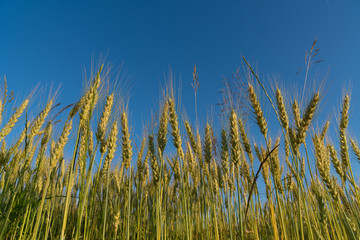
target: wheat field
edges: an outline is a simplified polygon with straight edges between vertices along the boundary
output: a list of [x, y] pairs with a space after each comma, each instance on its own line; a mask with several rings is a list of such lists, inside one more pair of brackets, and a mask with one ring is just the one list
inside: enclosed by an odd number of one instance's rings
[[[251, 132], [241, 114], [233, 108], [226, 112], [220, 129], [214, 129], [213, 124], [204, 122], [201, 129], [178, 114], [174, 95], [166, 94], [149, 130], [144, 128], [140, 144], [135, 144], [135, 137], [130, 129], [129, 111], [119, 106], [113, 92], [106, 95], [100, 90], [103, 83], [101, 67], [89, 87], [77, 103], [61, 110], [63, 118], [60, 122], [54, 121], [57, 111], [55, 99], [50, 99], [34, 119], [28, 119], [27, 113], [30, 98], [17, 105], [15, 111], [5, 111], [8, 105], [6, 91], [0, 102], [1, 125], [0, 136], [0, 239], [188, 239], [360, 239], [360, 190], [352, 169], [359, 167], [350, 164], [352, 158], [360, 159], [360, 148], [348, 132], [350, 96], [344, 96], [337, 128], [332, 130], [339, 133], [331, 139], [328, 135], [329, 121], [319, 130], [313, 127], [321, 96], [320, 91], [314, 90], [306, 106], [301, 106], [295, 99], [287, 99], [281, 89], [270, 92], [248, 65], [256, 81], [246, 83], [246, 93], [257, 129]], [[281, 136], [271, 136], [269, 130], [273, 127], [263, 113], [265, 108], [271, 109], [275, 115], [276, 128], [281, 128]], [[194, 70], [194, 83], [195, 95], [198, 86], [196, 70]], [[259, 100], [259, 94], [265, 94], [264, 102]], [[254, 135], [262, 139], [257, 142], [252, 141]]]

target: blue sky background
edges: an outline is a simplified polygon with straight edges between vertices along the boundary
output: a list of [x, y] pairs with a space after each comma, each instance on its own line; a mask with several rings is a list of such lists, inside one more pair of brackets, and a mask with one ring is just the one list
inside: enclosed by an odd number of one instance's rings
[[[290, 90], [297, 86], [300, 94], [303, 86], [305, 73], [304, 57], [316, 36], [320, 50], [319, 58], [325, 61], [313, 67], [309, 78], [318, 84], [328, 71], [321, 111], [324, 112], [324, 119], [330, 118], [334, 121], [333, 112], [338, 112], [343, 88], [351, 89], [352, 95], [350, 123], [351, 133], [358, 133], [360, 129], [357, 123], [360, 119], [360, 93], [360, 37], [360, 2], [353, 0], [277, 1], [99, 1], [20, 1], [0, 1], [0, 77], [7, 76], [9, 89], [22, 93], [27, 93], [38, 84], [58, 86], [61, 82], [62, 90], [58, 99], [64, 106], [77, 100], [81, 93], [84, 80], [83, 66], [89, 71], [92, 57], [97, 60], [100, 55], [107, 55], [107, 61], [115, 68], [123, 66], [131, 80], [130, 118], [135, 134], [140, 134], [143, 122], [150, 117], [151, 109], [156, 108], [162, 84], [171, 67], [174, 78], [182, 83], [181, 98], [186, 110], [192, 121], [195, 121], [193, 91], [191, 86], [193, 65], [197, 63], [200, 85], [198, 92], [199, 120], [204, 123], [211, 110], [220, 100], [219, 90], [222, 86], [222, 78], [231, 76], [232, 72], [243, 65], [242, 56], [246, 57], [257, 69], [266, 85], [270, 86], [267, 75], [276, 74], [281, 85]], [[300, 73], [296, 74], [298, 68], [303, 68]], [[314, 89], [308, 87], [308, 94]]]

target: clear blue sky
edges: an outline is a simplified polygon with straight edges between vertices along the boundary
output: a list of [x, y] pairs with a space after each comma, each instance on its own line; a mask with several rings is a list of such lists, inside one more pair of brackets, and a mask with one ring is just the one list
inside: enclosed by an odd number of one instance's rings
[[191, 86], [193, 64], [197, 63], [200, 85], [198, 96], [200, 119], [204, 120], [213, 105], [219, 102], [218, 90], [222, 87], [222, 77], [229, 77], [236, 68], [242, 65], [242, 56], [246, 57], [252, 64], [256, 64], [261, 77], [267, 74], [278, 74], [284, 86], [303, 85], [304, 73], [296, 74], [299, 67], [304, 68], [304, 56], [316, 36], [320, 50], [319, 59], [325, 60], [315, 68], [314, 75], [323, 76], [330, 67], [324, 106], [327, 117], [339, 106], [342, 89], [352, 82], [352, 103], [350, 125], [354, 132], [359, 132], [360, 128], [355, 125], [360, 118], [360, 64], [360, 3], [354, 0], [278, 1], [106, 1], [0, 1], [0, 76], [6, 75], [10, 89], [16, 92], [28, 92], [38, 83], [45, 85], [62, 83], [62, 90], [59, 101], [66, 105], [74, 102], [80, 95], [83, 82], [83, 65], [89, 70], [92, 55], [96, 60], [99, 55], [108, 53], [107, 59], [115, 67], [121, 66], [122, 62], [133, 83], [130, 105], [131, 120], [136, 132], [141, 130], [143, 120], [149, 118], [151, 108], [155, 108], [161, 83], [171, 68], [176, 79], [182, 81], [182, 99], [189, 116], [194, 116], [193, 92]]

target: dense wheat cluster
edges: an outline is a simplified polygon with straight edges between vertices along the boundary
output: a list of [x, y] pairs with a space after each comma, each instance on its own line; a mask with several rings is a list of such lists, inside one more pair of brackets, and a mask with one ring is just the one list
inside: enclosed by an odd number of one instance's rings
[[[356, 142], [348, 133], [350, 97], [346, 95], [343, 100], [338, 128], [332, 130], [338, 134], [338, 139], [328, 137], [329, 121], [320, 131], [313, 128], [321, 93], [314, 91], [307, 106], [300, 106], [296, 100], [285, 98], [281, 89], [277, 88], [266, 100], [277, 115], [276, 129], [281, 128], [281, 135], [272, 136], [270, 120], [266, 119], [257, 89], [261, 83], [259, 79], [247, 85], [249, 103], [252, 109], [254, 122], [259, 126], [251, 132], [241, 114], [234, 109], [226, 113], [222, 129], [215, 129], [211, 123], [202, 123], [203, 129], [193, 126], [178, 114], [174, 95], [163, 99], [156, 120], [149, 129], [145, 129], [138, 147], [131, 129], [129, 115], [125, 109], [116, 109], [118, 105], [112, 93], [107, 96], [99, 96], [102, 81], [101, 68], [80, 101], [62, 112], [68, 115], [58, 123], [55, 119], [54, 99], [50, 100], [42, 111], [33, 119], [27, 119], [27, 106], [30, 99], [23, 101], [10, 116], [5, 116], [6, 96], [0, 102], [1, 124], [0, 137], [0, 239], [216, 239], [360, 239], [360, 188], [354, 177], [350, 159], [355, 158], [360, 159], [360, 150]], [[22, 130], [13, 131], [16, 126]], [[21, 122], [23, 127], [15, 125]]]

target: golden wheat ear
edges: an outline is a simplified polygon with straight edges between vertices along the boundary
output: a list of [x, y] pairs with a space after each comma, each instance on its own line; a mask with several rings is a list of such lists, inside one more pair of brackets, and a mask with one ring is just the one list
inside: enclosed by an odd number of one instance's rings
[[300, 125], [298, 129], [297, 130], [297, 141], [298, 145], [299, 145], [305, 141], [307, 131], [308, 131], [310, 125], [315, 113], [318, 103], [320, 99], [319, 96], [319, 92], [318, 92], [314, 94], [314, 95], [306, 109], [300, 122]]
[[0, 141], [1, 141], [10, 133], [13, 128], [24, 111], [27, 106], [29, 102], [29, 100], [27, 99], [23, 101], [23, 102], [17, 109], [8, 122], [3, 128], [0, 132]]
[[267, 123], [263, 115], [263, 112], [261, 108], [256, 94], [252, 85], [250, 83], [248, 89], [249, 97], [255, 116], [256, 122], [260, 129], [260, 131], [264, 136], [266, 140], [267, 137], [267, 131], [268, 131], [267, 127]]
[[340, 148], [340, 154], [342, 167], [344, 175], [343, 176], [343, 182], [347, 181], [346, 180], [346, 176], [349, 168], [350, 163], [348, 149], [348, 144], [346, 132], [346, 129], [348, 125], [349, 120], [349, 113], [350, 99], [348, 95], [346, 95], [343, 101], [343, 104], [341, 112], [341, 117], [339, 127]]
[[287, 113], [286, 108], [282, 94], [280, 90], [280, 89], [277, 88], [276, 91], [276, 100], [279, 114], [283, 129], [284, 128], [286, 132], [289, 126], [288, 114]]
[[121, 115], [121, 119], [122, 135], [122, 152], [123, 162], [126, 169], [128, 169], [130, 166], [132, 155], [132, 147], [130, 137], [128, 122], [127, 115], [124, 111]]
[[168, 100], [169, 108], [170, 120], [171, 130], [172, 128], [173, 143], [175, 147], [180, 158], [183, 159], [184, 157], [183, 149], [182, 146], [182, 142], [180, 132], [178, 125], [178, 119], [175, 108], [175, 104], [172, 98], [169, 98]]
[[230, 116], [230, 154], [231, 152], [230, 158], [236, 168], [238, 168], [240, 165], [241, 152], [240, 139], [239, 132], [237, 115], [233, 109]]
[[159, 148], [162, 154], [164, 152], [167, 141], [167, 129], [169, 121], [169, 106], [167, 101], [165, 101], [163, 107], [162, 112], [160, 117], [158, 134], [157, 143], [158, 141]]

